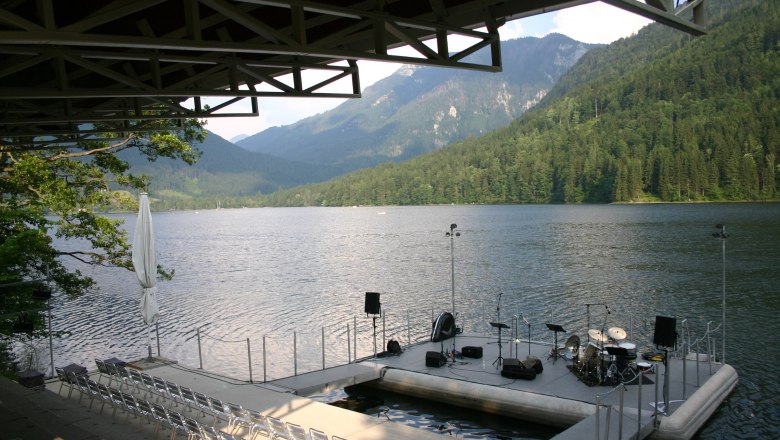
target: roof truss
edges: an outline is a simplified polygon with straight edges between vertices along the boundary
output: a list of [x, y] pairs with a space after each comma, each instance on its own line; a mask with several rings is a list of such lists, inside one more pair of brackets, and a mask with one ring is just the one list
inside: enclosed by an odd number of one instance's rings
[[[498, 28], [508, 20], [587, 3], [593, 0], [336, 0], [320, 2], [297, 0], [7, 0], [0, 8], [0, 137], [22, 142], [46, 135], [60, 136], [89, 134], [92, 122], [105, 122], [122, 127], [136, 126], [151, 118], [175, 119], [257, 115], [257, 99], [269, 97], [360, 97], [359, 59], [498, 72], [502, 68]], [[704, 33], [702, 0], [645, 0], [603, 0], [614, 5], [694, 34]], [[473, 42], [468, 48], [452, 54], [448, 40], [453, 36], [466, 36]], [[225, 108], [242, 99], [250, 99], [253, 109], [251, 113], [229, 113]], [[402, 46], [414, 48], [418, 56], [394, 56], [389, 49]], [[200, 106], [200, 97], [214, 97], [224, 100], [211, 108]], [[480, 51], [489, 55], [478, 58], [468, 57]]]

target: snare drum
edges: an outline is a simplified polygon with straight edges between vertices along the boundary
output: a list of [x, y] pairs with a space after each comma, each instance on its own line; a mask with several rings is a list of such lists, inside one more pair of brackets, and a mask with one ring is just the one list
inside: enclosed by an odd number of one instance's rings
[[653, 373], [653, 366], [651, 363], [647, 362], [637, 362], [637, 367], [640, 373], [649, 373], [647, 374]]

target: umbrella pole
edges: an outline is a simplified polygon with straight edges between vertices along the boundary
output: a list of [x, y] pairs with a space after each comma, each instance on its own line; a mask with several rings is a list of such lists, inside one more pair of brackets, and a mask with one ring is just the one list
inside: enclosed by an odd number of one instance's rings
[[150, 326], [151, 325], [147, 324], [148, 348], [148, 361], [152, 362], [152, 354], [151, 335], [151, 331]]

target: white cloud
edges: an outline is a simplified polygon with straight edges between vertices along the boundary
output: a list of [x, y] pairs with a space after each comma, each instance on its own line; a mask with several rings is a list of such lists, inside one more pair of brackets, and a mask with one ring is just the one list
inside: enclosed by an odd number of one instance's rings
[[[561, 33], [581, 42], [607, 44], [620, 38], [630, 36], [651, 21], [639, 16], [600, 2], [595, 2], [550, 13], [542, 14], [508, 22], [499, 29], [502, 41], [526, 36], [541, 37], [553, 32]], [[274, 126], [291, 124], [302, 119], [327, 111], [343, 103], [345, 99], [329, 98], [259, 98], [259, 110], [260, 116], [244, 118], [210, 118], [206, 128], [229, 140], [240, 134], [254, 134]], [[358, 61], [362, 90], [396, 71], [401, 66], [397, 63], [362, 61]], [[468, 43], [467, 38], [449, 37], [450, 50], [462, 50]], [[249, 112], [249, 100], [246, 99], [224, 111]], [[408, 46], [391, 51], [391, 53], [408, 56], [420, 56]], [[350, 79], [345, 79], [331, 87], [344, 91], [351, 91]]]
[[576, 7], [567, 8], [557, 12], [553, 19], [555, 27], [550, 31], [566, 35], [573, 39], [587, 43], [596, 43], [607, 44], [624, 37], [629, 37], [643, 27], [651, 22], [651, 20], [601, 2], [596, 2]]

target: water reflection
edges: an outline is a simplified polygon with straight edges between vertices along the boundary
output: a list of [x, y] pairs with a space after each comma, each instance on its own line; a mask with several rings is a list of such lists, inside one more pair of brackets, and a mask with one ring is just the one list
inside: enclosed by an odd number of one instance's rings
[[[711, 237], [713, 224], [724, 223], [732, 235], [727, 244], [729, 320], [729, 359], [742, 378], [736, 392], [703, 432], [702, 436], [771, 435], [778, 424], [780, 386], [767, 378], [768, 364], [780, 357], [780, 348], [768, 341], [780, 330], [776, 314], [780, 305], [780, 204], [699, 204], [638, 206], [487, 206], [385, 207], [379, 216], [376, 208], [312, 208], [227, 210], [154, 214], [159, 263], [177, 272], [174, 280], [159, 284], [161, 354], [190, 366], [198, 366], [197, 331], [200, 327], [204, 367], [241, 379], [248, 379], [246, 339], [250, 339], [255, 380], [262, 376], [264, 337], [268, 379], [291, 375], [297, 359], [298, 372], [321, 368], [323, 348], [328, 366], [373, 353], [370, 321], [363, 312], [364, 291], [381, 291], [387, 337], [405, 342], [427, 338], [432, 314], [450, 307], [450, 243], [444, 232], [454, 222], [462, 234], [455, 244], [456, 298], [459, 320], [467, 331], [490, 332], [487, 322], [496, 316], [497, 296], [502, 292], [501, 321], [522, 313], [531, 320], [533, 340], [553, 340], [543, 323], [551, 320], [584, 337], [588, 329], [586, 303], [608, 303], [613, 311], [606, 326], [619, 326], [631, 330], [640, 348], [652, 340], [655, 314], [687, 319], [694, 333], [701, 336], [708, 321], [721, 322], [721, 243]], [[70, 302], [55, 296], [54, 328], [73, 332], [55, 343], [56, 365], [78, 362], [90, 366], [95, 358], [138, 358], [145, 353], [146, 336], [138, 305], [140, 290], [132, 272], [81, 268], [97, 278], [101, 291]], [[604, 311], [592, 309], [591, 324], [604, 322]], [[127, 215], [128, 229], [133, 229], [134, 215]], [[352, 354], [345, 346], [349, 337]]]

